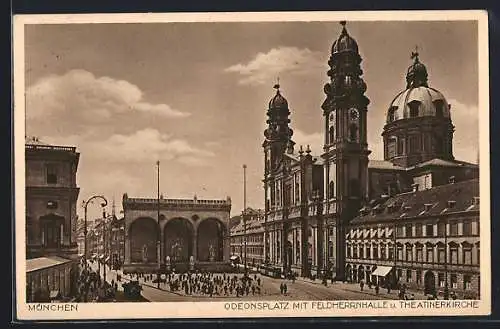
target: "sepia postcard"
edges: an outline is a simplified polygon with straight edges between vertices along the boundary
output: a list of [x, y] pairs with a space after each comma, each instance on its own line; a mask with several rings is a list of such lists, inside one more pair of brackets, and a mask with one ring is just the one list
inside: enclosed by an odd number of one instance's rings
[[16, 317], [20, 320], [62, 320], [296, 317], [454, 316], [489, 315], [491, 310], [488, 29], [488, 17], [486, 11], [374, 11], [370, 12], [309, 12], [17, 15], [13, 21], [14, 89]]

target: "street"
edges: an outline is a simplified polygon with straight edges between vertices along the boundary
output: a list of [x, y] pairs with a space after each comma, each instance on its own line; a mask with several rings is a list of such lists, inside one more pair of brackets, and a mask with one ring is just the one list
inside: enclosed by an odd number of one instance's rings
[[[144, 298], [151, 302], [195, 301], [234, 300], [366, 300], [397, 299], [397, 292], [393, 291], [389, 295], [383, 288], [378, 295], [373, 288], [371, 289], [365, 286], [364, 291], [360, 291], [360, 286], [356, 284], [339, 282], [329, 283], [326, 287], [318, 280], [314, 281], [299, 278], [294, 282], [287, 280], [272, 278], [257, 274], [261, 279], [261, 294], [250, 294], [239, 297], [233, 296], [215, 295], [211, 297], [204, 295], [187, 295], [180, 291], [171, 292], [166, 284], [162, 283], [159, 290], [156, 283], [147, 282], [141, 278], [139, 281], [142, 286], [142, 294]], [[106, 275], [107, 282], [117, 281], [117, 274], [121, 274], [121, 271], [112, 270], [107, 266]], [[286, 294], [280, 294], [280, 284], [285, 282], [288, 288]], [[130, 276], [122, 274], [122, 283], [130, 279]], [[97, 264], [91, 264], [92, 270], [97, 270]], [[121, 284], [118, 284], [118, 290], [123, 291]], [[103, 267], [101, 264], [101, 276], [103, 273]], [[416, 296], [417, 299], [422, 299], [422, 296]]]

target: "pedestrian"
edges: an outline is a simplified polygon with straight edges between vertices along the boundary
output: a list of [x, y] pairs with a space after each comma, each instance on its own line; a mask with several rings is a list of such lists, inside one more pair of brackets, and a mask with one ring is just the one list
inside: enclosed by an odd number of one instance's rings
[[252, 296], [255, 295], [255, 285], [252, 285]]
[[284, 290], [284, 286], [282, 282], [280, 285], [280, 294], [283, 294]]
[[284, 294], [288, 293], [287, 292], [287, 286], [285, 282], [284, 284], [284, 288], [283, 286]]
[[375, 287], [375, 291], [377, 295], [379, 294], [379, 290], [380, 288], [378, 282], [377, 283]]
[[363, 291], [364, 285], [364, 280], [360, 280], [360, 290]]

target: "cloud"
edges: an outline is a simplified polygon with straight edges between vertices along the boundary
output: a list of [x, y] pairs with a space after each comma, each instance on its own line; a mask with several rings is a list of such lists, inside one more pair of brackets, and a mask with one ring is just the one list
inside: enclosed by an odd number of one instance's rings
[[292, 138], [296, 145], [297, 151], [302, 144], [305, 151], [307, 145], [309, 145], [313, 155], [321, 155], [323, 152], [324, 141], [324, 137], [323, 133], [316, 132], [314, 133], [308, 134], [298, 129], [295, 129]]
[[477, 162], [479, 146], [479, 110], [477, 105], [468, 105], [454, 99], [449, 99], [448, 101], [451, 105], [451, 119], [455, 127], [455, 131], [453, 141], [453, 150], [455, 158], [459, 160], [475, 163]]
[[257, 85], [267, 83], [274, 80], [279, 76], [281, 77], [289, 75], [303, 75], [313, 73], [318, 69], [324, 69], [325, 65], [325, 61], [322, 53], [312, 51], [307, 48], [301, 49], [294, 47], [281, 47], [272, 49], [266, 53], [258, 53], [255, 58], [245, 64], [236, 64], [225, 69], [225, 72], [234, 73], [239, 73], [242, 77], [238, 83], [248, 85]]
[[90, 161], [95, 161], [100, 159], [104, 159], [108, 162], [121, 163], [135, 163], [154, 162], [158, 160], [174, 160], [187, 165], [199, 166], [205, 163], [207, 159], [211, 158], [215, 156], [213, 152], [198, 148], [192, 145], [186, 140], [173, 138], [169, 135], [160, 133], [157, 129], [146, 128], [128, 135], [120, 134], [114, 134], [103, 140], [89, 136], [82, 136], [72, 135], [61, 137], [42, 137], [41, 140], [50, 144], [63, 145], [76, 145], [79, 151]]
[[26, 114], [27, 120], [35, 120], [39, 119], [45, 121], [51, 118], [57, 118], [58, 122], [71, 122], [75, 124], [94, 123], [101, 123], [109, 121], [114, 115], [127, 113], [145, 113], [163, 116], [169, 118], [183, 118], [191, 114], [172, 109], [168, 104], [152, 104], [145, 101], [143, 93], [138, 86], [124, 80], [119, 80], [108, 77], [96, 77], [90, 72], [83, 70], [72, 70], [62, 75], [50, 75], [39, 80], [27, 89], [26, 96]]

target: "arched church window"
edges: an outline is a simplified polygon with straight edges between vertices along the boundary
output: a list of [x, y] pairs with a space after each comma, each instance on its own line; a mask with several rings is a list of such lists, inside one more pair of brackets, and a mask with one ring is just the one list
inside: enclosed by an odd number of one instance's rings
[[389, 110], [388, 121], [391, 122], [395, 121], [396, 119], [396, 112], [398, 108], [397, 106], [392, 106]]
[[410, 111], [410, 118], [414, 118], [419, 116], [419, 112], [420, 102], [416, 101], [412, 101], [408, 104]]
[[329, 142], [330, 144], [334, 143], [335, 139], [335, 131], [333, 126], [330, 126], [329, 131]]
[[330, 199], [334, 198], [335, 194], [335, 189], [334, 191], [335, 185], [333, 181], [330, 181], [328, 187], [328, 196]]
[[395, 137], [390, 137], [388, 140], [387, 150], [387, 154], [388, 158], [391, 158], [396, 156], [397, 138]]
[[358, 128], [356, 124], [351, 124], [349, 127], [349, 140], [352, 141], [356, 141], [357, 139], [358, 132]]
[[404, 138], [402, 138], [398, 140], [398, 145], [397, 154], [399, 155], [403, 155], [404, 153], [404, 148], [405, 150], [404, 145], [405, 141]]

